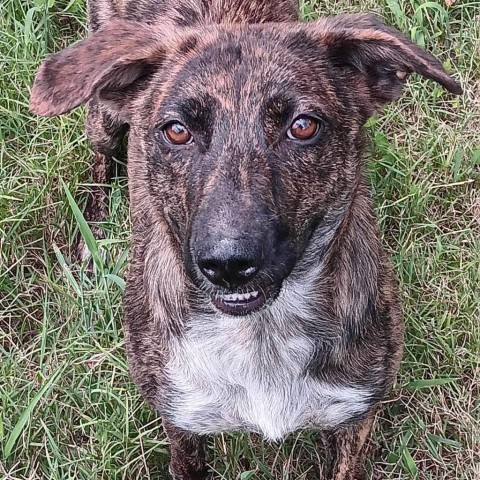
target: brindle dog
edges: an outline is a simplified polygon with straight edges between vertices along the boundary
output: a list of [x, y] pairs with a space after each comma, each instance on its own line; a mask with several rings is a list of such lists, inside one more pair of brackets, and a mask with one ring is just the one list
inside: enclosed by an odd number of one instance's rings
[[[399, 293], [390, 261], [383, 249], [370, 194], [364, 178], [364, 122], [382, 106], [398, 98], [408, 75], [415, 72], [436, 81], [452, 93], [461, 94], [461, 87], [445, 72], [438, 60], [370, 13], [324, 18], [308, 24], [298, 23], [298, 6], [292, 0], [103, 0], [89, 4], [91, 36], [43, 62], [32, 91], [31, 110], [39, 115], [59, 115], [89, 101], [87, 129], [96, 154], [95, 181], [108, 182], [111, 159], [124, 132], [128, 129], [128, 170], [133, 240], [125, 303], [127, 351], [132, 375], [142, 394], [162, 416], [172, 449], [171, 474], [176, 480], [206, 479], [203, 443], [206, 435], [239, 430], [254, 431], [276, 441], [301, 428], [320, 429], [327, 451], [327, 479], [355, 480], [364, 476], [364, 446], [371, 428], [375, 409], [390, 392], [402, 356], [403, 330]], [[102, 191], [98, 191], [89, 204], [102, 217]]]

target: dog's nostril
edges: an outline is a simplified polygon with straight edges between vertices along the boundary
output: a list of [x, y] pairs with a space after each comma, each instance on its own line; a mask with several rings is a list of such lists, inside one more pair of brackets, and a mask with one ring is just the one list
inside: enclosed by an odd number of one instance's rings
[[206, 260], [204, 261], [199, 261], [198, 265], [201, 271], [206, 278], [213, 283], [217, 285], [224, 285], [225, 267], [221, 261]]
[[250, 278], [254, 276], [257, 272], [258, 268], [248, 263], [244, 262], [238, 262], [237, 265], [236, 265], [229, 267], [233, 270], [234, 268], [238, 273], [238, 275], [240, 275], [246, 278]]
[[220, 286], [235, 287], [246, 283], [257, 274], [259, 267], [253, 264], [253, 262], [245, 259], [227, 259], [225, 260], [210, 259], [206, 260], [199, 260], [198, 265], [201, 271], [206, 278], [213, 283]]
[[213, 281], [214, 278], [220, 274], [221, 266], [218, 264], [212, 261], [207, 261], [203, 262], [199, 262], [199, 265], [200, 269], [204, 275], [208, 278]]

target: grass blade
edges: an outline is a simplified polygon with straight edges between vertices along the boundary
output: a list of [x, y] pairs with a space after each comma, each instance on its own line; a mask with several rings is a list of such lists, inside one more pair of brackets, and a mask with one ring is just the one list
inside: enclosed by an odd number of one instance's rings
[[84, 216], [70, 192], [66, 184], [62, 180], [62, 185], [63, 187], [73, 214], [77, 222], [79, 230], [92, 257], [92, 259], [96, 267], [101, 271], [103, 270], [103, 263], [99, 253], [97, 242]]
[[113, 274], [108, 274], [104, 277], [107, 279], [113, 282], [118, 286], [119, 286], [122, 291], [124, 291], [126, 286], [126, 283], [124, 279], [117, 275]]
[[79, 298], [83, 298], [83, 292], [67, 264], [67, 263], [63, 255], [59, 249], [57, 245], [53, 244], [53, 249], [59, 263], [69, 284], [73, 289]]
[[61, 368], [55, 372], [37, 393], [27, 407], [22, 413], [18, 421], [9, 436], [4, 448], [4, 458], [7, 459], [10, 455], [19, 437], [30, 418], [33, 411], [40, 400], [47, 395], [50, 389], [65, 368]]
[[414, 460], [409, 451], [408, 447], [403, 448], [403, 456], [405, 463], [406, 468], [410, 474], [413, 478], [417, 478], [418, 476], [418, 469]]
[[412, 390], [427, 388], [435, 387], [436, 386], [440, 386], [455, 382], [459, 380], [458, 378], [439, 378], [437, 379], [430, 379], [413, 381], [407, 384], [405, 388]]
[[431, 441], [436, 444], [441, 444], [451, 446], [457, 448], [461, 448], [464, 446], [460, 442], [443, 437], [433, 434], [427, 433], [427, 438]]

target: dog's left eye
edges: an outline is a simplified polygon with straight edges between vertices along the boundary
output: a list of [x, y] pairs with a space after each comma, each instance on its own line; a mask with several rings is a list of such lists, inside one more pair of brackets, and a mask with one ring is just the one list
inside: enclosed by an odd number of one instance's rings
[[291, 139], [296, 140], [309, 140], [315, 137], [320, 131], [323, 125], [321, 121], [311, 116], [305, 115], [301, 115], [296, 118], [287, 132], [287, 136]]
[[170, 143], [176, 145], [183, 145], [191, 143], [193, 141], [193, 137], [189, 130], [180, 122], [172, 122], [162, 127], [162, 128], [165, 139]]

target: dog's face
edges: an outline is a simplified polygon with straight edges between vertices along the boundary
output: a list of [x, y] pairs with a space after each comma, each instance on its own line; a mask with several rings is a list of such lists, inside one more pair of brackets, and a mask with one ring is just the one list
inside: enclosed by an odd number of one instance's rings
[[[367, 15], [348, 15], [305, 25], [282, 25], [214, 27], [209, 29], [161, 32], [128, 22], [113, 24], [89, 39], [47, 61], [36, 80], [31, 108], [41, 114], [59, 114], [98, 94], [131, 126], [130, 138], [144, 154], [145, 176], [143, 185], [160, 217], [164, 219], [183, 257], [185, 268], [195, 286], [210, 296], [215, 307], [226, 314], [243, 315], [258, 310], [274, 299], [285, 279], [302, 256], [309, 241], [326, 243], [341, 223], [362, 176], [362, 124], [381, 106], [397, 98], [408, 73], [419, 72], [459, 94], [459, 87], [443, 70], [439, 62], [395, 31]], [[91, 66], [83, 80], [70, 78], [74, 61], [76, 73]], [[107, 38], [111, 48], [105, 49]]]
[[234, 35], [220, 33], [217, 39], [202, 48], [170, 79], [163, 95], [161, 86], [153, 97], [161, 99], [151, 113], [149, 131], [144, 131], [144, 142], [148, 144], [149, 190], [177, 238], [188, 273], [197, 286], [210, 294], [216, 307], [230, 314], [244, 314], [261, 307], [274, 297], [303, 252], [314, 230], [328, 220], [333, 224], [343, 210], [354, 180], [358, 161], [358, 132], [364, 119], [358, 110], [358, 103], [346, 89], [342, 97], [335, 93], [335, 79], [325, 59], [305, 56], [305, 50], [288, 47], [287, 42], [295, 41], [288, 37], [270, 41], [263, 31], [246, 31]]

